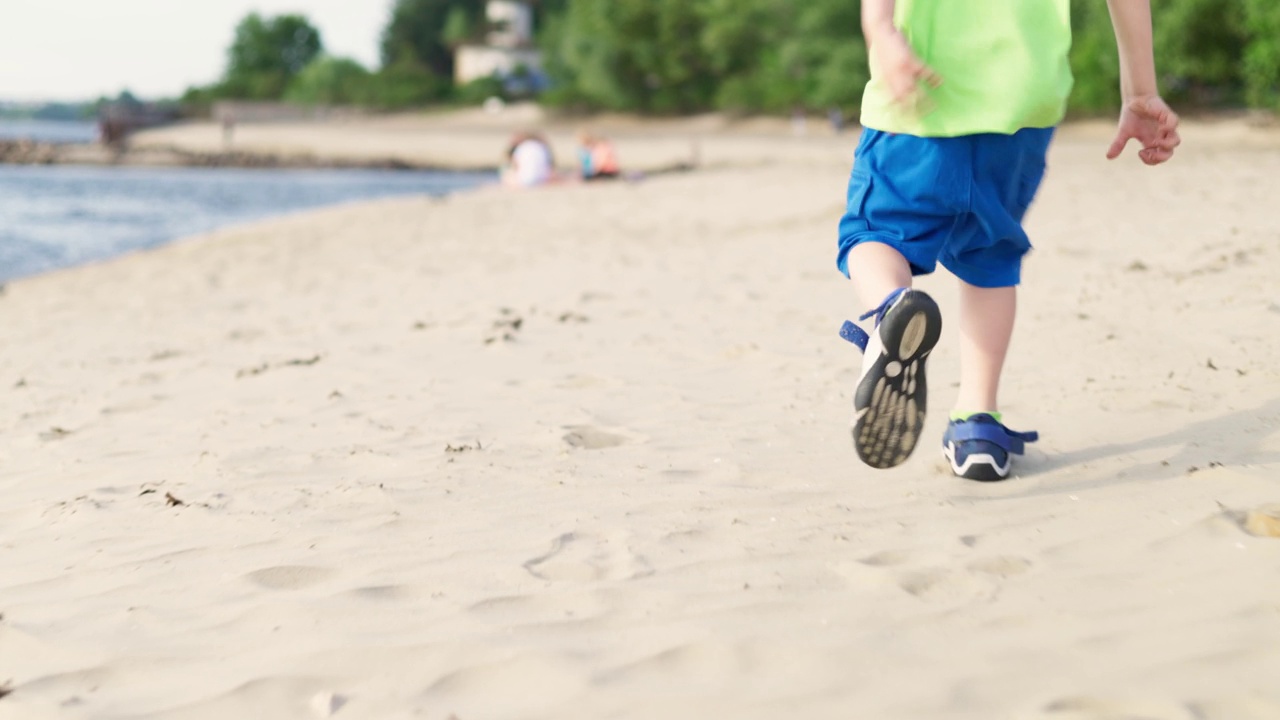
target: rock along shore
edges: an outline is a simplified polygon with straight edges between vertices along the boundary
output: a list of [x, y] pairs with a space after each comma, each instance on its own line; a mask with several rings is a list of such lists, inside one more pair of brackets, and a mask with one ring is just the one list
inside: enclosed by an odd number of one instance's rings
[[289, 154], [242, 150], [208, 152], [170, 147], [149, 146], [136, 148], [98, 144], [63, 144], [15, 140], [0, 140], [0, 165], [78, 165], [101, 166], [186, 167], [283, 168], [299, 169], [322, 168], [423, 170], [437, 167], [403, 158], [361, 158], [323, 157], [311, 154]]

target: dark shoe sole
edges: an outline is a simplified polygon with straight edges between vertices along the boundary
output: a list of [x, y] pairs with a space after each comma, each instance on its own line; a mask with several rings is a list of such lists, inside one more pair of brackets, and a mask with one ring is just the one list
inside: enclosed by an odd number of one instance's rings
[[897, 301], [876, 330], [883, 344], [881, 353], [859, 384], [854, 394], [855, 418], [852, 433], [855, 448], [861, 460], [874, 468], [885, 469], [904, 464], [918, 444], [925, 420], [927, 392], [925, 365], [928, 357], [940, 338], [942, 323], [940, 310], [931, 297], [923, 292], [909, 290]]

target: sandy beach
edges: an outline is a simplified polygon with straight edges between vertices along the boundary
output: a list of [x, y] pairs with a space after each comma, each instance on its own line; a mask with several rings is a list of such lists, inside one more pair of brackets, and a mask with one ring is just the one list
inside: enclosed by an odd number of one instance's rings
[[[1108, 164], [1106, 125], [1076, 125], [1061, 132], [1028, 227], [1034, 240], [1003, 397], [1009, 425], [1042, 433], [1011, 481], [987, 486], [953, 479], [937, 452], [958, 371], [954, 324], [932, 357], [929, 434], [909, 463], [889, 472], [859, 465], [847, 432], [859, 355], [836, 331], [861, 309], [834, 266], [835, 232], [857, 133], [791, 135], [784, 124], [690, 121], [631, 126], [619, 119], [601, 122], [630, 168], [658, 170], [697, 156], [699, 169], [628, 182], [517, 193], [491, 188], [438, 200], [414, 198], [342, 207], [232, 229], [106, 263], [11, 283], [0, 298], [0, 720], [187, 720], [344, 718], [378, 720], [822, 719], [1275, 720], [1280, 714], [1280, 223], [1276, 202], [1280, 135], [1234, 123], [1191, 124], [1177, 160], [1153, 171], [1130, 156]], [[451, 119], [391, 118], [340, 126], [237, 128], [237, 146], [343, 157], [399, 156], [440, 166], [492, 165], [511, 126], [542, 119], [516, 115], [459, 131]], [[144, 134], [137, 143], [192, 149], [222, 140], [212, 125]], [[947, 312], [955, 306], [954, 280], [941, 273], [921, 281]], [[551, 133], [566, 160], [571, 126]]]

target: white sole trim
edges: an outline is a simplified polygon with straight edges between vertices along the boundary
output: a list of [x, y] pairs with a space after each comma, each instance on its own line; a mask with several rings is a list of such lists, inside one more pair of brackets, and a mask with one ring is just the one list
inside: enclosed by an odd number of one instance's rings
[[962, 477], [976, 465], [982, 464], [992, 468], [1000, 478], [1007, 478], [1011, 470], [1012, 462], [1012, 455], [1008, 456], [1002, 466], [992, 455], [981, 453], [970, 454], [962, 465], [956, 463], [953, 444], [945, 444], [943, 448], [943, 455], [948, 461], [954, 473]]

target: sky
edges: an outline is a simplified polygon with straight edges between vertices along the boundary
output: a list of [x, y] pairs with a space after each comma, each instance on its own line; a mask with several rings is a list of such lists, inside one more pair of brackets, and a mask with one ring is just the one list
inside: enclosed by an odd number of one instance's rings
[[379, 58], [379, 39], [390, 13], [392, 0], [0, 0], [0, 100], [39, 101], [91, 100], [104, 95], [114, 96], [126, 88], [145, 100], [179, 96], [188, 86], [208, 84], [222, 76], [227, 52], [239, 19], [255, 11], [267, 16], [292, 13], [304, 14], [320, 30], [327, 53], [352, 58], [375, 68]]

